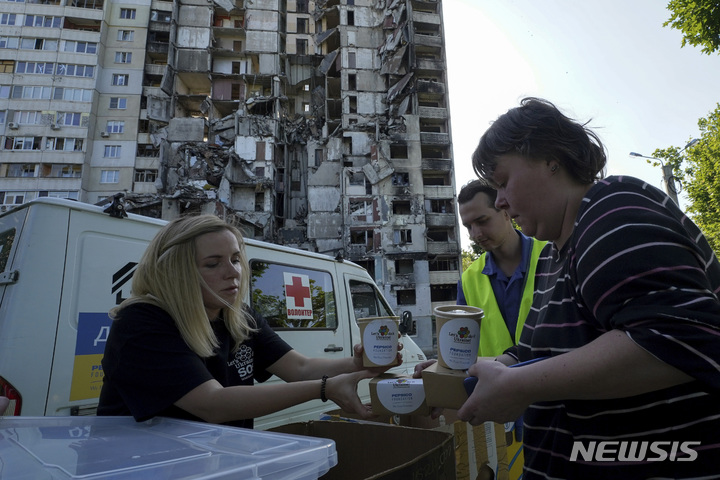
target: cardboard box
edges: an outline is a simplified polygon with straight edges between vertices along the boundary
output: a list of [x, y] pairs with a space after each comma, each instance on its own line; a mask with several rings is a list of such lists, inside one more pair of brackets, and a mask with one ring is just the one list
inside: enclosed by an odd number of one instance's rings
[[446, 432], [373, 423], [361, 423], [337, 421], [311, 421], [311, 422], [287, 424], [274, 428], [270, 431], [306, 436], [326, 438], [335, 442], [339, 463], [324, 476], [322, 480], [404, 480], [411, 479], [434, 480], [455, 480], [455, 470], [453, 435]]
[[[476, 427], [458, 420], [454, 410], [445, 409], [439, 419], [432, 419], [428, 416], [410, 415], [381, 415], [369, 420], [365, 420], [354, 414], [337, 409], [327, 412], [321, 416], [321, 420], [341, 422], [360, 423], [380, 423], [420, 428], [444, 432], [453, 435], [455, 452], [455, 464], [456, 476], [451, 480], [508, 480], [508, 471], [512, 456], [506, 449], [506, 433], [502, 424], [487, 422]], [[520, 461], [520, 473], [522, 473], [522, 466]], [[521, 477], [511, 477], [516, 480]]]
[[503, 425], [489, 422], [477, 426], [473, 426], [465, 422], [457, 421], [446, 427], [451, 429], [454, 436], [456, 460], [456, 480], [508, 480], [507, 452], [505, 446], [505, 433]]
[[440, 366], [437, 362], [422, 371], [422, 377], [424, 385], [427, 405], [430, 407], [436, 407], [447, 408], [457, 410], [464, 404], [468, 397], [463, 382], [468, 376], [464, 371], [450, 369]]
[[433, 429], [442, 425], [439, 419], [432, 419], [429, 415], [425, 416], [421, 415], [402, 415], [398, 414], [392, 415], [387, 414], [374, 416], [369, 419], [364, 419], [353, 413], [346, 412], [340, 409], [330, 411], [326, 412], [320, 416], [319, 420], [328, 421], [336, 421], [356, 423], [377, 423], [425, 429]]
[[372, 409], [374, 414], [385, 415], [414, 415], [429, 416], [431, 411], [425, 400], [425, 393], [422, 379], [416, 379], [390, 374], [384, 374], [370, 380], [369, 387]]
[[507, 450], [507, 468], [510, 480], [517, 480], [521, 479], [523, 475], [524, 457], [523, 445], [520, 433], [523, 427], [518, 422], [522, 422], [522, 419], [517, 422], [508, 422], [504, 425], [505, 439]]

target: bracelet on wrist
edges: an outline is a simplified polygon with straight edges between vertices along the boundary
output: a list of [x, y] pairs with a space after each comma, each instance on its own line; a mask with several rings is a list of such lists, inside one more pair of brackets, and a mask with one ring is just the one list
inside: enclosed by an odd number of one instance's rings
[[323, 402], [327, 402], [326, 391], [326, 385], [328, 377], [327, 375], [324, 375], [321, 380], [321, 385], [320, 398]]

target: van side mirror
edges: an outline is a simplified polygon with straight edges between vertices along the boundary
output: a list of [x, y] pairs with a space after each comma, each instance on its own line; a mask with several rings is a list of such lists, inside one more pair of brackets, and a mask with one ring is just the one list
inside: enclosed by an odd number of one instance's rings
[[401, 334], [406, 335], [412, 335], [416, 334], [416, 328], [414, 323], [412, 319], [412, 313], [409, 311], [403, 311], [401, 315], [401, 320], [399, 326], [399, 330]]

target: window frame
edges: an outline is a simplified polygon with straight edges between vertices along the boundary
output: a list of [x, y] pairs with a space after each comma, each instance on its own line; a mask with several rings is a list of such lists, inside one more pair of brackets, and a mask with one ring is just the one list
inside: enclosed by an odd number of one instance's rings
[[[120, 171], [116, 169], [112, 170], [101, 170], [100, 175], [100, 179], [99, 184], [119, 184], [119, 175]], [[108, 178], [111, 174], [113, 178]]]

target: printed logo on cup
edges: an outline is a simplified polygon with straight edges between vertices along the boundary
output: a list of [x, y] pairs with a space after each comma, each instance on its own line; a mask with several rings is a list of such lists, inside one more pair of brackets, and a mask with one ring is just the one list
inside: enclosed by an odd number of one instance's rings
[[358, 323], [361, 329], [362, 341], [365, 359], [369, 362], [366, 366], [371, 366], [375, 365], [379, 366], [395, 364], [397, 360], [398, 336], [398, 317], [378, 317], [376, 318], [367, 318], [359, 319]]
[[401, 378], [395, 379], [380, 380], [377, 384], [377, 396], [384, 408], [391, 412], [398, 414], [408, 414], [417, 410], [421, 407], [425, 399], [422, 379], [415, 379]]

